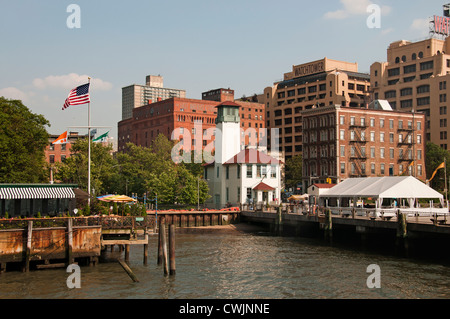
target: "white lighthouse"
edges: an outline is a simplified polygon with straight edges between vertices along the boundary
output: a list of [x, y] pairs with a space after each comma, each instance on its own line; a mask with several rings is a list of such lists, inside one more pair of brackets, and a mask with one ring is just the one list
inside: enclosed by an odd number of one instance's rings
[[280, 161], [255, 148], [245, 149], [241, 140], [241, 132], [239, 111], [240, 105], [229, 101], [217, 105], [217, 111], [215, 141], [215, 161], [204, 166], [204, 177], [208, 182], [210, 197], [207, 203], [210, 207], [222, 208], [228, 205], [236, 206], [245, 203], [278, 204], [280, 199], [281, 185]]

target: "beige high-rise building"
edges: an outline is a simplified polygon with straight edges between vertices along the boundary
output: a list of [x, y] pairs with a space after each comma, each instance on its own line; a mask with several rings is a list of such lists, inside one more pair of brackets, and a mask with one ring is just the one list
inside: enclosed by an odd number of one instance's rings
[[373, 63], [370, 70], [373, 99], [386, 99], [393, 108], [402, 111], [422, 112], [426, 115], [425, 132], [425, 139], [447, 149], [450, 143], [448, 131], [449, 124], [450, 80], [450, 38], [443, 40], [432, 38], [418, 42], [400, 41], [391, 43], [387, 50], [387, 61]]
[[[265, 88], [264, 93], [258, 97], [260, 103], [264, 103], [266, 107], [266, 124], [269, 134], [273, 133], [271, 129], [279, 128], [279, 147], [286, 160], [302, 153], [302, 111], [310, 109], [314, 106], [322, 107], [332, 105], [336, 105], [360, 108], [366, 107], [369, 102], [370, 78], [369, 74], [359, 73], [357, 63], [352, 63], [333, 60], [326, 58], [300, 65], [294, 65], [291, 72], [285, 73], [282, 81], [276, 82], [273, 86]], [[268, 142], [270, 147], [272, 137], [268, 136]]]
[[175, 97], [184, 98], [186, 97], [186, 91], [178, 89], [164, 88], [163, 83], [163, 77], [161, 76], [148, 75], [146, 78], [146, 85], [137, 85], [135, 84], [122, 88], [122, 120], [131, 119], [133, 109], [139, 107], [152, 103], [168, 99]]

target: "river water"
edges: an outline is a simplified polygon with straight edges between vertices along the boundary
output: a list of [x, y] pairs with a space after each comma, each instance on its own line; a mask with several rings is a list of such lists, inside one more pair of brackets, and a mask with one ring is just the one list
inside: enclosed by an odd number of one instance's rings
[[[164, 276], [162, 266], [156, 265], [157, 245], [157, 235], [150, 236], [148, 264], [144, 267], [142, 245], [131, 247], [129, 265], [140, 281], [135, 284], [114, 259], [124, 255], [118, 251], [106, 252], [105, 257], [108, 262], [101, 262], [96, 267], [81, 266], [81, 288], [68, 289], [66, 282], [69, 275], [65, 269], [37, 270], [27, 273], [9, 271], [0, 275], [0, 299], [32, 299], [36, 298], [53, 299], [137, 299], [336, 299], [385, 299], [450, 298], [450, 267], [449, 263], [406, 258], [326, 243], [322, 240], [292, 237], [274, 237], [257, 229], [243, 231], [239, 225], [216, 229], [206, 229], [176, 230], [176, 276]], [[367, 285], [368, 274], [367, 267], [373, 264], [379, 265], [381, 288], [369, 289]]]

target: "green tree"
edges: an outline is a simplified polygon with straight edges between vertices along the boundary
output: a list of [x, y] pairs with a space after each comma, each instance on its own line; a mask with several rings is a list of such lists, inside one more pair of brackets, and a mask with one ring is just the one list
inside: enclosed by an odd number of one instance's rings
[[[108, 192], [111, 185], [116, 178], [117, 170], [113, 167], [118, 164], [111, 154], [112, 148], [111, 146], [104, 146], [100, 143], [91, 143], [91, 189], [94, 196], [98, 194], [103, 194]], [[75, 183], [79, 185], [79, 187], [87, 191], [88, 185], [88, 139], [79, 139], [71, 146], [71, 156], [66, 159], [64, 163], [57, 163], [55, 178], [67, 183]]]
[[285, 166], [285, 182], [286, 188], [296, 188], [298, 183], [302, 183], [302, 175], [303, 177], [302, 170], [302, 157], [301, 155], [297, 155], [287, 160]]
[[[433, 173], [437, 168], [441, 164], [446, 160], [447, 164], [447, 181], [449, 181], [448, 176], [450, 172], [449, 167], [450, 157], [450, 153], [446, 150], [435, 144], [431, 142], [427, 142], [425, 150], [426, 158], [426, 175], [427, 179], [431, 178]], [[432, 181], [430, 182], [430, 186], [434, 189], [441, 192], [445, 189], [445, 169], [439, 169], [436, 174]]]
[[41, 115], [33, 114], [20, 100], [9, 100], [0, 96], [0, 182], [5, 183], [33, 183], [48, 182], [48, 173], [45, 169], [45, 147], [47, 146], [49, 135], [45, 126], [50, 126], [49, 122]]

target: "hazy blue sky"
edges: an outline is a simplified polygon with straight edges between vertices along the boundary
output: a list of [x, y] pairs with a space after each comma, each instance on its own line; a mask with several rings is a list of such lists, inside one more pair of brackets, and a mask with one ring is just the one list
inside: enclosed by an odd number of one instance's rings
[[[187, 91], [187, 97], [201, 99], [201, 92], [222, 87], [234, 89], [236, 97], [258, 93], [291, 70], [292, 66], [326, 57], [339, 60], [359, 63], [359, 72], [368, 72], [372, 62], [386, 60], [386, 49], [391, 42], [403, 39], [413, 41], [424, 39], [429, 35], [428, 19], [434, 15], [442, 15], [442, 5], [448, 1], [364, 0], [332, 0], [328, 1], [278, 0], [179, 1], [53, 0], [23, 0], [9, 1], [1, 0], [0, 35], [0, 96], [22, 99], [33, 112], [42, 114], [51, 122], [50, 133], [59, 135], [71, 126], [87, 125], [87, 106], [72, 106], [63, 112], [61, 108], [70, 90], [80, 84], [87, 82], [87, 75], [93, 78], [91, 88], [91, 103], [92, 125], [112, 126], [111, 135], [117, 139], [117, 124], [121, 119], [121, 88], [131, 84], [145, 84], [145, 75], [163, 75], [165, 87], [183, 89]], [[370, 14], [365, 10], [371, 2], [382, 7], [381, 29], [369, 29], [365, 22]], [[66, 22], [71, 13], [65, 11], [72, 2], [81, 8], [81, 29], [68, 29]]]

